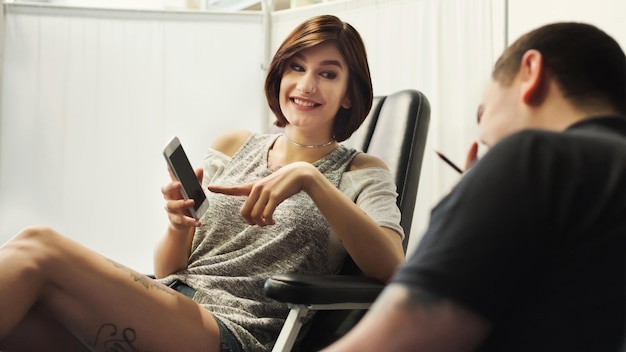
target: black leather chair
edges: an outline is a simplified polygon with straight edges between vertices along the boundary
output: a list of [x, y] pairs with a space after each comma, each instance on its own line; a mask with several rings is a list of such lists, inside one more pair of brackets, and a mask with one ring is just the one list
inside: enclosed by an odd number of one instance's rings
[[[363, 276], [352, 260], [348, 258], [339, 275], [315, 277], [295, 274], [275, 275], [265, 282], [265, 291], [267, 296], [284, 303], [290, 307], [290, 311], [273, 351], [290, 351], [297, 339], [300, 351], [316, 351], [328, 345], [340, 337], [355, 325], [385, 286], [376, 280]], [[414, 90], [404, 90], [385, 96], [376, 96], [368, 118], [346, 143], [384, 160], [395, 177], [398, 195], [397, 202], [402, 214], [401, 224], [406, 235], [403, 244], [406, 253], [414, 211], [430, 116], [430, 106], [428, 100], [421, 92]], [[304, 317], [314, 311], [318, 311], [312, 319], [306, 330], [298, 338]]]

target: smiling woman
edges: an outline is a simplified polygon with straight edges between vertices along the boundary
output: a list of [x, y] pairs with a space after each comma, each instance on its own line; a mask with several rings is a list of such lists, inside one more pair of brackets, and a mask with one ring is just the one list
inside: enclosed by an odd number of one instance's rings
[[[295, 140], [306, 145], [323, 145], [328, 141], [336, 140], [334, 128], [335, 115], [339, 109], [348, 110], [351, 106], [350, 99], [347, 93], [347, 88], [349, 80], [349, 72], [345, 69], [346, 65], [341, 54], [334, 43], [324, 43], [305, 50], [291, 59], [282, 77], [280, 88], [281, 93], [279, 100], [281, 111], [287, 121], [286, 134], [290, 140]], [[289, 136], [295, 132], [292, 126], [304, 127], [308, 124], [326, 127], [316, 129], [328, 131], [330, 135]]]
[[[320, 59], [319, 52], [316, 56], [317, 76], [330, 80], [337, 79], [336, 75], [341, 75], [348, 79], [347, 90], [347, 97], [350, 101], [342, 102], [341, 108], [337, 113], [333, 128], [333, 137], [340, 142], [346, 140], [361, 124], [370, 110], [373, 98], [373, 91], [365, 47], [359, 34], [349, 23], [339, 24], [326, 17], [321, 17], [315, 22], [303, 23], [290, 34], [278, 49], [270, 65], [265, 87], [269, 105], [276, 117], [275, 125], [279, 127], [285, 127], [288, 123], [282, 110], [278, 92], [280, 91], [283, 74], [294, 72], [306, 73], [306, 50], [318, 46], [317, 50], [326, 49], [331, 56]], [[318, 80], [299, 82], [299, 89], [309, 90], [318, 88], [310, 85]]]

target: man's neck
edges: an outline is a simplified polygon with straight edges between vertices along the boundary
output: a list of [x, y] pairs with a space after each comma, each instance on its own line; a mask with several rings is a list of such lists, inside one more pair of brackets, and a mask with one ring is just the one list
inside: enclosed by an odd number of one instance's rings
[[570, 103], [570, 101], [564, 98], [559, 89], [552, 89], [550, 95], [545, 99], [541, 105], [535, 108], [534, 127], [556, 131], [562, 131], [574, 124], [580, 121], [594, 117], [603, 116], [619, 115], [615, 109], [611, 108], [600, 102], [596, 104], [589, 104], [584, 107], [577, 107]]

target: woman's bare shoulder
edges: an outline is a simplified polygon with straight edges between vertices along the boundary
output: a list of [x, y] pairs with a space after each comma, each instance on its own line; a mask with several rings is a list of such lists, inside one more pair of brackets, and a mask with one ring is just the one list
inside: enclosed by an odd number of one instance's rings
[[369, 154], [365, 153], [360, 153], [355, 156], [350, 165], [349, 171], [352, 171], [369, 168], [380, 168], [388, 170], [388, 166], [379, 158]]
[[241, 147], [248, 138], [252, 135], [252, 131], [245, 130], [236, 130], [230, 131], [223, 133], [216, 138], [211, 145], [211, 148], [221, 152], [229, 156], [234, 155]]

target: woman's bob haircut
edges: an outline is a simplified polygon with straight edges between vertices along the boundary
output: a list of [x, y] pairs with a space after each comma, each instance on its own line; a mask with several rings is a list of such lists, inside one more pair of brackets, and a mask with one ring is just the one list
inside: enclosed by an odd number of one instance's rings
[[337, 47], [347, 64], [349, 70], [348, 95], [352, 106], [348, 109], [340, 107], [335, 117], [333, 130], [334, 138], [339, 142], [346, 140], [357, 130], [366, 117], [371, 107], [373, 98], [373, 92], [370, 74], [365, 47], [361, 37], [357, 31], [349, 24], [332, 15], [323, 15], [314, 17], [302, 23], [291, 32], [278, 49], [270, 64], [265, 83], [265, 93], [270, 108], [276, 117], [274, 124], [279, 127], [283, 127], [289, 123], [280, 109], [279, 96], [281, 79], [292, 57], [303, 50], [324, 43], [331, 42]]

